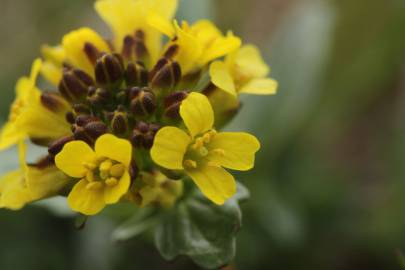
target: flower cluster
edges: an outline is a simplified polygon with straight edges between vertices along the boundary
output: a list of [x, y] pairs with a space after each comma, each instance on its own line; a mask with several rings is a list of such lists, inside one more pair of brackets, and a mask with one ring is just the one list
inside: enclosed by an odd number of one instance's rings
[[[66, 34], [58, 46], [42, 46], [42, 58], [34, 61], [30, 76], [21, 78], [16, 85], [16, 98], [11, 107], [9, 119], [0, 133], [0, 150], [18, 144], [21, 167], [0, 179], [0, 207], [19, 209], [30, 202], [59, 195], [67, 196], [68, 204], [73, 210], [86, 215], [96, 215], [107, 205], [123, 201], [131, 202], [141, 207], [152, 205], [170, 207], [183, 195], [183, 180], [191, 179], [205, 196], [214, 203], [221, 205], [236, 193], [235, 178], [225, 169], [246, 171], [253, 167], [255, 153], [261, 148], [258, 140], [250, 134], [237, 132], [219, 132], [214, 128], [220, 128], [232, 119], [240, 107], [239, 94], [274, 94], [277, 88], [276, 81], [267, 77], [270, 72], [255, 45], [242, 45], [241, 40], [230, 31], [225, 35], [211, 22], [203, 19], [191, 25], [186, 22], [179, 23], [173, 19], [178, 0], [100, 0], [95, 3], [96, 11], [112, 30], [115, 39], [106, 40], [89, 28], [81, 28]], [[47, 147], [49, 153], [34, 164], [27, 164], [25, 158], [27, 138], [35, 144]], [[40, 75], [58, 91], [42, 91], [37, 86], [37, 79]]]

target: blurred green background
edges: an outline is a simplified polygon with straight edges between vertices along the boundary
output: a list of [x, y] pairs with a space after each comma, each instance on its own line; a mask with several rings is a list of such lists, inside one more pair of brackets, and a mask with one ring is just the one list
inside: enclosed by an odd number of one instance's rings
[[[212, 18], [223, 30], [232, 29], [248, 43], [258, 44], [272, 68], [272, 76], [280, 82], [279, 94], [267, 98], [243, 97], [243, 111], [227, 129], [234, 130], [245, 130], [255, 133], [262, 142], [255, 169], [237, 176], [251, 191], [251, 199], [243, 204], [244, 224], [238, 238], [237, 255], [232, 269], [342, 269], [346, 270], [401, 269], [397, 254], [405, 248], [405, 0], [182, 0], [178, 18], [194, 21], [199, 18]], [[104, 217], [91, 218], [83, 231], [75, 231], [73, 219], [59, 208], [55, 210], [33, 205], [19, 212], [0, 210], [0, 269], [199, 269], [184, 258], [168, 263], [164, 262], [147, 239], [138, 238], [126, 243], [111, 243], [109, 235], [116, 224]], [[28, 73], [30, 65], [43, 43], [57, 44], [65, 32], [84, 25], [92, 27], [107, 35], [107, 29], [92, 9], [93, 1], [65, 0], [0, 0], [0, 86], [2, 90], [0, 102], [0, 119], [6, 119], [10, 102], [14, 96], [14, 84], [19, 76]], [[1, 172], [15, 167], [17, 160], [10, 150], [0, 155]]]

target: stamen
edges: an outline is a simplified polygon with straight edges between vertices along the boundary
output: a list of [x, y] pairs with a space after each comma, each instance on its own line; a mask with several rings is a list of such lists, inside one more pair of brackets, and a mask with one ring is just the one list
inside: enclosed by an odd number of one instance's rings
[[193, 160], [188, 160], [190, 159], [186, 160], [183, 163], [184, 167], [187, 169], [193, 169], [197, 168], [197, 162]]
[[203, 146], [199, 149], [199, 151], [200, 155], [205, 156], [207, 156], [209, 152], [207, 148]]
[[102, 188], [103, 187], [103, 183], [99, 182], [95, 181], [97, 182], [92, 182], [87, 184], [86, 187], [86, 189], [91, 190], [97, 190]]
[[192, 146], [193, 149], [196, 150], [197, 150], [204, 146], [204, 143], [202, 138], [197, 138], [195, 142]]
[[114, 186], [118, 184], [118, 180], [116, 178], [112, 177], [110, 178], [109, 178], [105, 181], [106, 185], [110, 187]]
[[86, 179], [88, 182], [92, 182], [96, 181], [93, 170], [88, 170], [86, 173]]
[[124, 174], [125, 170], [125, 166], [122, 164], [117, 164], [113, 165], [110, 169], [109, 174], [114, 177], [119, 178]]
[[91, 170], [91, 171], [97, 168], [97, 165], [95, 163], [87, 162], [83, 162], [83, 166], [89, 170]]
[[105, 161], [100, 164], [99, 169], [102, 172], [108, 172], [112, 166], [113, 165], [111, 159], [110, 161], [109, 159]]

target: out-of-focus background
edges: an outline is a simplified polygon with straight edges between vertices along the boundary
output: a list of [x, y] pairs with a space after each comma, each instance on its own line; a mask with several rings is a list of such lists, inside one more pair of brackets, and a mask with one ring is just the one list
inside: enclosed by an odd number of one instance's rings
[[[212, 18], [223, 30], [232, 29], [248, 43], [258, 44], [272, 69], [272, 76], [280, 82], [279, 94], [266, 98], [245, 96], [243, 111], [228, 128], [232, 130], [247, 130], [257, 135], [263, 144], [254, 170], [237, 176], [251, 191], [251, 199], [243, 205], [243, 227], [239, 234], [235, 269], [317, 269], [346, 270], [401, 269], [399, 255], [405, 245], [405, 0], [182, 0], [178, 18], [193, 21], [199, 18]], [[90, 220], [83, 231], [74, 230], [73, 219], [58, 209], [51, 210], [33, 205], [19, 212], [0, 210], [0, 269], [106, 269], [197, 269], [185, 257], [170, 263], [164, 262], [146, 238], [138, 238], [123, 244], [111, 243], [109, 235], [114, 225], [109, 219], [98, 217]], [[18, 77], [29, 72], [30, 65], [43, 43], [57, 44], [65, 32], [84, 25], [90, 26], [109, 36], [108, 30], [92, 9], [93, 1], [65, 0], [54, 1], [50, 0], [0, 0], [0, 117], [2, 121], [6, 119], [10, 102], [14, 99], [14, 85]], [[0, 155], [1, 173], [16, 166], [17, 159], [10, 150]]]

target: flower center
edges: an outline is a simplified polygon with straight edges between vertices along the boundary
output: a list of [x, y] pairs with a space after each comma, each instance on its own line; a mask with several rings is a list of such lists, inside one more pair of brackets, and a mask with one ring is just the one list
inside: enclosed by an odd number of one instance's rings
[[224, 155], [224, 149], [211, 148], [210, 144], [213, 138], [216, 136], [217, 132], [214, 130], [209, 130], [201, 136], [196, 138], [192, 144], [191, 143], [189, 147], [184, 159], [183, 166], [187, 169], [193, 169], [197, 168], [200, 163], [205, 162], [210, 162], [209, 157], [214, 154], [218, 155]]
[[125, 172], [125, 167], [123, 164], [107, 158], [101, 158], [92, 163], [87, 163], [83, 165], [88, 169], [85, 178], [88, 182], [86, 188], [92, 190], [101, 188], [105, 186], [110, 186], [108, 187], [114, 186], [118, 184], [119, 180]]

